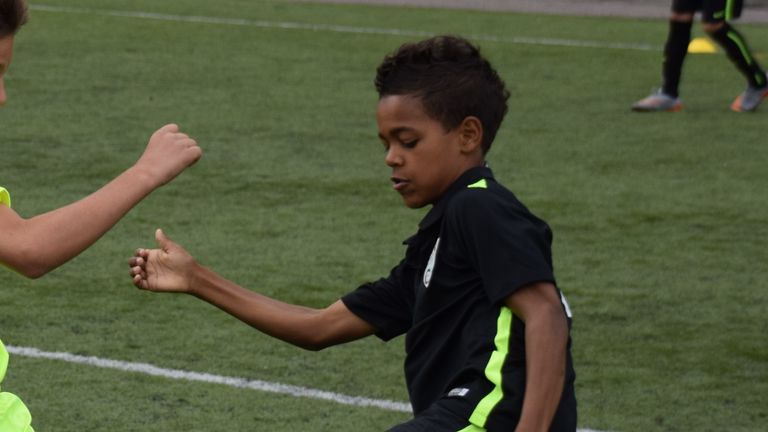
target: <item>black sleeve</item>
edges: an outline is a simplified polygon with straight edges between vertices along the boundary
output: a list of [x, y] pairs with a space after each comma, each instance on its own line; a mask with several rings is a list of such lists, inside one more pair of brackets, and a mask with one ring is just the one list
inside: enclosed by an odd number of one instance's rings
[[406, 264], [402, 263], [393, 269], [388, 277], [374, 282], [362, 285], [354, 291], [342, 297], [342, 301], [350, 311], [376, 328], [376, 335], [383, 340], [387, 341], [408, 331], [412, 323], [412, 312], [413, 302], [412, 293], [405, 289], [402, 283]]
[[551, 231], [545, 222], [535, 217], [510, 193], [506, 196], [493, 193], [484, 189], [470, 189], [458, 195], [453, 201], [446, 215], [447, 228], [452, 230], [459, 240], [460, 244], [470, 263], [480, 276], [489, 299], [495, 303], [504, 301], [508, 296], [524, 286], [538, 282], [555, 282], [551, 261]]

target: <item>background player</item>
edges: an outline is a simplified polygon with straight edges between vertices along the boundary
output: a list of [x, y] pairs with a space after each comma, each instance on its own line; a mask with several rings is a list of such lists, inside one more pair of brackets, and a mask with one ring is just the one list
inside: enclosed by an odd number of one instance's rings
[[735, 99], [731, 105], [731, 109], [738, 112], [754, 111], [768, 94], [768, 81], [765, 73], [751, 53], [744, 37], [729, 22], [739, 17], [742, 9], [742, 0], [673, 0], [667, 40], [664, 51], [664, 59], [662, 69], [662, 87], [656, 92], [632, 105], [632, 110], [639, 112], [668, 111], [672, 112], [681, 110], [683, 105], [679, 97], [679, 86], [683, 65], [690, 41], [692, 24], [695, 12], [701, 10], [703, 27], [707, 34], [720, 45], [737, 68], [747, 80], [746, 90]]

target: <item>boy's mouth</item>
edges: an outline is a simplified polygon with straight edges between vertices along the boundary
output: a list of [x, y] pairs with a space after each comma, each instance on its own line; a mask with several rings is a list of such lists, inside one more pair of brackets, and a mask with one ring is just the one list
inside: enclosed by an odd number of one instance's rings
[[391, 181], [393, 182], [393, 188], [397, 191], [401, 191], [407, 186], [409, 182], [407, 180], [397, 177], [391, 177]]

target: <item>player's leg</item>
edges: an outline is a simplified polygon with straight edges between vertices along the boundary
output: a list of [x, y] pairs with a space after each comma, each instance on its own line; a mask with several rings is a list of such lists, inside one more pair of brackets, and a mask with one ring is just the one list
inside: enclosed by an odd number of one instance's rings
[[691, 37], [691, 31], [694, 13], [693, 11], [673, 11], [669, 24], [669, 32], [664, 51], [664, 60], [662, 68], [662, 75], [663, 81], [662, 88], [663, 92], [674, 97], [679, 97], [679, 86], [684, 62], [688, 49]]
[[662, 86], [658, 91], [632, 105], [632, 110], [641, 112], [656, 111], [678, 111], [683, 108], [679, 96], [679, 85], [682, 73], [682, 69], [690, 41], [692, 23], [695, 12], [701, 5], [701, 0], [674, 0], [672, 4], [672, 11], [669, 22], [669, 29], [666, 43], [664, 49], [664, 58], [662, 66]]
[[734, 102], [731, 107], [735, 111], [753, 111], [768, 94], [768, 80], [765, 72], [754, 57], [744, 37], [734, 28], [729, 24], [729, 20], [738, 17], [741, 7], [741, 0], [712, 0], [705, 4], [702, 17], [704, 29], [725, 51], [728, 57], [747, 80], [747, 89]]

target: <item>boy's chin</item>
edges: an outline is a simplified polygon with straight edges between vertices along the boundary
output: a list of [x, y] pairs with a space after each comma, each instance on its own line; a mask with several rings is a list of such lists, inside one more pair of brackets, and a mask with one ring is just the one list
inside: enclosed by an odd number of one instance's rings
[[414, 199], [411, 197], [404, 197], [406, 196], [402, 197], [404, 205], [409, 208], [412, 209], [418, 209], [426, 206], [431, 203], [422, 200]]

